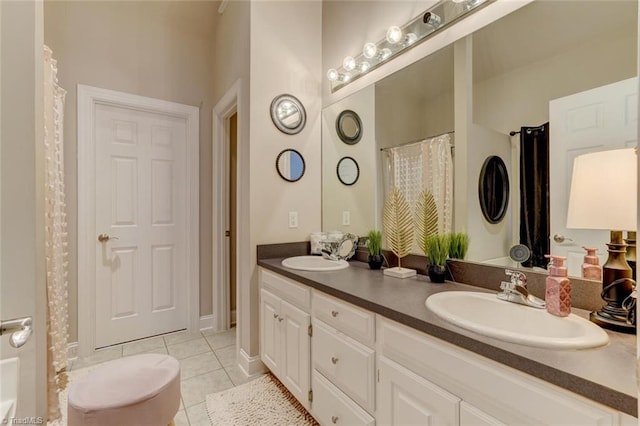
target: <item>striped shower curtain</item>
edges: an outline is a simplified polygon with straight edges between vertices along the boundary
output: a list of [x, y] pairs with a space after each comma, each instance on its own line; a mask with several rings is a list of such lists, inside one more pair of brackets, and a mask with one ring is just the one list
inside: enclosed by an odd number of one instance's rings
[[[433, 195], [438, 208], [439, 226], [439, 232], [446, 233], [452, 231], [453, 213], [453, 164], [451, 152], [452, 142], [452, 134], [448, 133], [410, 144], [386, 149], [383, 151], [384, 191], [385, 200], [392, 187], [398, 187], [404, 195], [413, 210], [420, 192], [425, 189], [429, 190]], [[416, 245], [414, 251], [419, 251]]]

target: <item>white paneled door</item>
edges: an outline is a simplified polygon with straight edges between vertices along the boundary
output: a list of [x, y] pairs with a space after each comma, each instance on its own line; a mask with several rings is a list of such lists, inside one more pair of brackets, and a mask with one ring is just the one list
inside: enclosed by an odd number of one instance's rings
[[186, 172], [187, 124], [185, 118], [109, 105], [97, 104], [95, 108], [95, 226], [96, 249], [95, 288], [95, 347], [97, 348], [187, 328], [187, 233]]
[[[584, 153], [633, 147], [637, 145], [637, 106], [638, 100], [637, 78], [632, 78], [550, 101], [550, 149], [553, 154], [550, 157], [550, 211], [551, 253], [567, 257], [568, 274], [572, 276], [581, 276], [581, 266], [585, 252], [582, 246], [597, 247], [602, 264], [607, 255], [606, 243], [610, 240], [608, 231], [570, 229], [566, 228], [567, 211], [573, 167], [573, 160]], [[597, 203], [597, 193], [593, 199]]]

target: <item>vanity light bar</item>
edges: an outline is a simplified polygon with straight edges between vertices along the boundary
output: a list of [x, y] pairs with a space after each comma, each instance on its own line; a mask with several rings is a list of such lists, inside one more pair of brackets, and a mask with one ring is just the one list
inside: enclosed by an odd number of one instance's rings
[[334, 92], [347, 84], [395, 57], [411, 47], [423, 41], [433, 34], [458, 20], [483, 5], [496, 0], [441, 0], [441, 1], [401, 27], [392, 26], [387, 30], [385, 38], [375, 43], [369, 42], [364, 45], [361, 53], [355, 56], [345, 56], [341, 67], [328, 69], [326, 76], [331, 83], [331, 90]]

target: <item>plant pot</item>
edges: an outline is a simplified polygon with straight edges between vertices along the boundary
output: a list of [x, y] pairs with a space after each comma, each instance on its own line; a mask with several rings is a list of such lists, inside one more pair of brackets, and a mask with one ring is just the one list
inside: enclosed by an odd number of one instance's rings
[[427, 269], [429, 278], [430, 278], [431, 282], [436, 283], [444, 283], [446, 276], [446, 265], [428, 265]]
[[375, 270], [376, 270], [380, 269], [383, 263], [384, 259], [382, 255], [369, 255], [368, 258], [368, 262], [370, 269]]

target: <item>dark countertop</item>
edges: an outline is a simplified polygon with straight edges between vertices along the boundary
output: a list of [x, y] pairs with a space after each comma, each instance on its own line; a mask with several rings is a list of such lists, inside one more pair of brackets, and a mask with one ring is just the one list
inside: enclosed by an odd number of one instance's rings
[[[521, 345], [490, 338], [461, 328], [442, 320], [425, 307], [425, 301], [430, 295], [443, 291], [460, 290], [490, 292], [482, 288], [448, 281], [443, 284], [432, 284], [426, 276], [420, 275], [404, 280], [383, 275], [382, 271], [370, 271], [366, 263], [350, 260], [350, 267], [344, 270], [327, 272], [311, 272], [289, 269], [281, 265], [282, 258], [258, 259], [258, 265], [316, 289], [453, 344], [618, 410], [637, 417], [636, 365], [636, 336], [607, 331], [610, 341], [608, 345], [600, 348], [573, 350], [552, 350]], [[588, 318], [588, 311], [574, 308], [573, 313]]]

